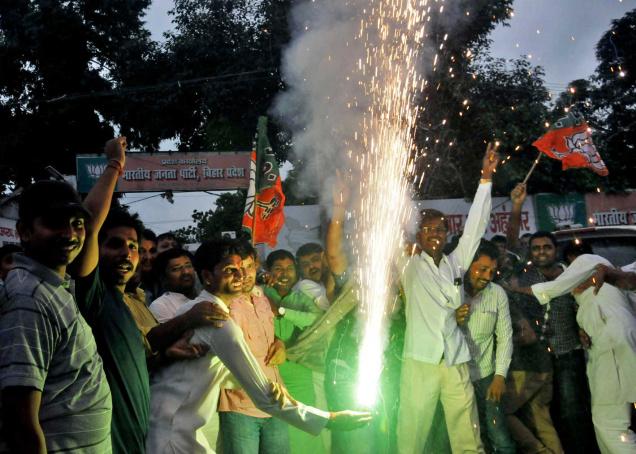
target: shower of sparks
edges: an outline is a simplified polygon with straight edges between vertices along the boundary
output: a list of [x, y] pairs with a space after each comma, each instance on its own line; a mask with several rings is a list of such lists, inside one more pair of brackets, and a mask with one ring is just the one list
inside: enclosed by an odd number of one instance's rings
[[425, 35], [424, 24], [431, 9], [427, 0], [373, 0], [367, 16], [361, 23], [358, 39], [365, 41], [366, 58], [359, 67], [361, 74], [372, 74], [368, 79], [362, 78], [361, 84], [367, 97], [371, 101], [365, 114], [360, 137], [367, 154], [359, 161], [361, 202], [354, 215], [358, 237], [354, 252], [357, 258], [360, 283], [360, 317], [364, 324], [363, 336], [359, 354], [357, 401], [362, 407], [371, 408], [376, 402], [386, 340], [386, 319], [389, 303], [392, 299], [392, 267], [395, 262], [395, 254], [399, 249], [403, 225], [410, 214], [409, 193], [409, 178], [413, 171], [413, 135], [417, 112], [413, 98], [426, 83], [416, 69], [420, 47]]

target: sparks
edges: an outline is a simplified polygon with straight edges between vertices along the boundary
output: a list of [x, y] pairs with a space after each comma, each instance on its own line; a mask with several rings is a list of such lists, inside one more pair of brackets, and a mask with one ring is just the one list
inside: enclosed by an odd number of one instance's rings
[[[366, 158], [360, 162], [360, 174], [364, 176], [360, 182], [361, 203], [354, 217], [360, 237], [355, 253], [360, 284], [360, 296], [359, 315], [364, 327], [359, 356], [357, 392], [357, 401], [363, 407], [372, 408], [376, 402], [386, 340], [386, 315], [392, 296], [391, 266], [394, 262], [394, 255], [399, 249], [402, 225], [410, 214], [408, 210], [409, 171], [414, 169], [409, 157], [413, 146], [412, 131], [416, 122], [417, 110], [414, 99], [418, 87], [422, 86], [422, 77], [416, 70], [419, 44], [425, 35], [423, 23], [427, 20], [421, 13], [421, 0], [386, 0], [382, 7], [373, 9], [363, 23], [364, 32], [370, 36], [378, 36], [377, 44], [367, 40], [368, 66], [378, 69], [372, 78], [363, 78], [363, 86], [370, 101], [360, 135], [367, 151]], [[438, 55], [434, 56], [433, 65], [437, 65]]]

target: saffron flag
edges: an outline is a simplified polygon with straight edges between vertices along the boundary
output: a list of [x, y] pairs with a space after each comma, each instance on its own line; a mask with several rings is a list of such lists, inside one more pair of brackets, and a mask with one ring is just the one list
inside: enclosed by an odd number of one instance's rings
[[608, 170], [592, 141], [591, 130], [582, 116], [570, 112], [566, 117], [562, 118], [555, 122], [548, 132], [535, 141], [533, 145], [548, 156], [561, 161], [563, 169], [588, 167], [600, 176], [608, 176]]
[[267, 117], [261, 116], [258, 120], [257, 131], [251, 156], [250, 173], [250, 179], [242, 225], [244, 230], [251, 234], [253, 244], [266, 244], [273, 248], [277, 243], [277, 237], [284, 224], [284, 209], [285, 198], [282, 188], [282, 184], [277, 163], [267, 136]]

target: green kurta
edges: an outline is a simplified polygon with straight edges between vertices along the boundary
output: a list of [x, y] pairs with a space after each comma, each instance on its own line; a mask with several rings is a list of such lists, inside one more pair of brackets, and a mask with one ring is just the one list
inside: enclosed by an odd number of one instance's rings
[[[310, 325], [320, 316], [322, 311], [316, 307], [312, 299], [299, 292], [292, 292], [282, 299], [272, 287], [264, 287], [265, 292], [269, 299], [277, 306], [286, 308], [285, 317], [275, 317], [275, 335], [289, 346], [294, 341], [302, 329]], [[290, 394], [297, 400], [311, 406], [315, 405], [315, 398], [312, 380], [312, 371], [306, 367], [294, 362], [288, 361], [279, 366], [279, 371]], [[316, 437], [290, 426], [289, 431], [290, 448], [292, 454], [321, 454], [325, 452], [321, 437]]]

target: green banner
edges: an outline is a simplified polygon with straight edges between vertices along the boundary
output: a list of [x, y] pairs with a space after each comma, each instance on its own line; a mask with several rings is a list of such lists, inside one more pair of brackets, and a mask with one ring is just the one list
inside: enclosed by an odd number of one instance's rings
[[77, 182], [77, 189], [79, 193], [88, 193], [92, 187], [104, 171], [107, 164], [106, 158], [102, 156], [76, 156]]
[[563, 229], [570, 227], [583, 227], [587, 226], [586, 205], [584, 195], [575, 193], [566, 194], [565, 195], [544, 193], [534, 195], [536, 222], [538, 230], [552, 231]]

